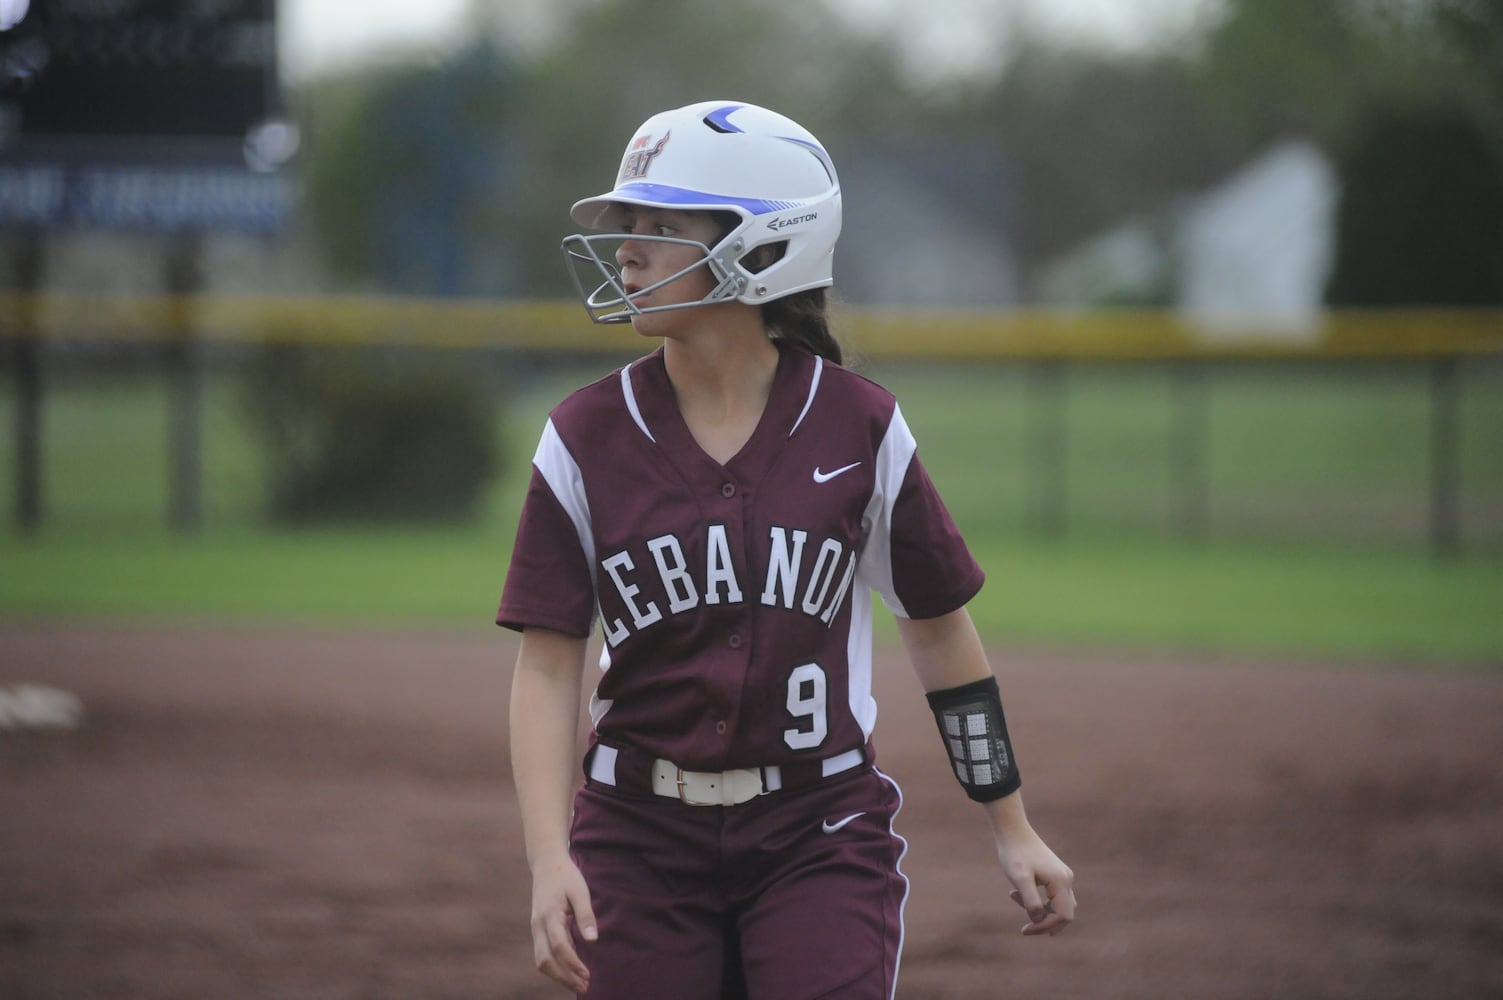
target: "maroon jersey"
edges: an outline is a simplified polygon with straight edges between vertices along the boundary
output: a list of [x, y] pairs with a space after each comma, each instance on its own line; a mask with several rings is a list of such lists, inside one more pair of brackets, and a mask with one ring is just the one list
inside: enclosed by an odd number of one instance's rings
[[959, 609], [978, 591], [984, 579], [916, 455], [916, 444], [892, 395], [879, 385], [802, 350], [784, 346], [761, 422], [740, 452], [723, 466], [698, 447], [679, 411], [660, 350], [569, 396], [552, 413], [537, 450], [497, 621], [508, 628], [544, 627], [585, 638], [599, 621], [603, 637], [600, 680], [590, 703], [597, 741], [629, 747], [694, 770], [783, 765], [863, 747], [874, 729], [877, 710], [871, 691], [871, 593], [899, 617], [928, 618]]

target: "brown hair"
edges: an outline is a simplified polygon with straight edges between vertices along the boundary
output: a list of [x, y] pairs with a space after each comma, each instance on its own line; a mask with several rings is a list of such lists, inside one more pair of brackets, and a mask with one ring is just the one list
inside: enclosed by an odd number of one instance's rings
[[826, 288], [819, 287], [797, 292], [762, 305], [764, 322], [773, 333], [774, 338], [794, 344], [837, 364], [844, 362], [842, 348], [830, 329]]

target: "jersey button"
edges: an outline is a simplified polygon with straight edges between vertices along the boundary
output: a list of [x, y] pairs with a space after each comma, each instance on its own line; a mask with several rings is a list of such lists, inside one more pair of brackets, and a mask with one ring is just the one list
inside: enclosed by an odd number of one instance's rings
[[716, 724], [716, 733], [723, 736], [727, 730], [727, 723], [724, 721], [718, 721]]
[[738, 633], [734, 633], [729, 636], [728, 641], [730, 648], [735, 649], [739, 649], [743, 642], [742, 638]]
[[721, 485], [720, 492], [723, 497], [728, 499], [734, 497], [736, 493], [736, 487], [734, 483], [726, 482]]

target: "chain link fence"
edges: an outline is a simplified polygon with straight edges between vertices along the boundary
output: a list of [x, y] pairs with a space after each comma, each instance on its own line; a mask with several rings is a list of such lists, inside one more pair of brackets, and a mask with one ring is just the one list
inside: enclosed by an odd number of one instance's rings
[[[1016, 531], [1045, 536], [1131, 531], [1189, 540], [1254, 539], [1427, 545], [1440, 555], [1503, 548], [1503, 323], [1495, 313], [1332, 316], [1323, 335], [1303, 345], [1269, 341], [1201, 342], [1170, 313], [906, 315], [851, 310], [844, 318], [844, 337], [857, 365], [897, 391], [925, 458], [966, 530]], [[194, 528], [207, 518], [255, 519], [267, 484], [238, 389], [244, 368], [269, 345], [310, 344], [356, 352], [435, 353], [488, 374], [523, 457], [539, 413], [519, 413], [518, 406], [547, 407], [577, 378], [606, 371], [642, 345], [584, 321], [572, 303], [497, 303], [378, 299], [109, 299], [10, 297], [0, 300], [0, 479], [11, 499], [14, 530], [124, 518]]]

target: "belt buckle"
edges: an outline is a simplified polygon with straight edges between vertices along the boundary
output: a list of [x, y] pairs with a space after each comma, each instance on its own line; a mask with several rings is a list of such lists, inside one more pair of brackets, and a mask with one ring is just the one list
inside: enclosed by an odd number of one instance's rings
[[676, 766], [676, 784], [680, 800], [686, 804], [696, 806], [730, 806], [740, 804], [765, 793], [761, 773], [756, 769], [741, 769], [723, 772], [687, 772]]
[[[680, 767], [676, 767], [676, 784], [680, 801], [689, 805], [698, 805], [703, 804], [695, 800], [690, 798], [686, 776], [686, 772]], [[689, 772], [691, 775], [695, 772]]]

